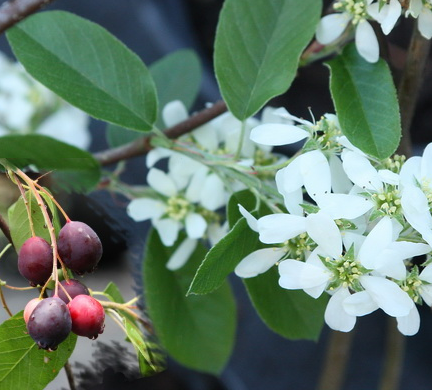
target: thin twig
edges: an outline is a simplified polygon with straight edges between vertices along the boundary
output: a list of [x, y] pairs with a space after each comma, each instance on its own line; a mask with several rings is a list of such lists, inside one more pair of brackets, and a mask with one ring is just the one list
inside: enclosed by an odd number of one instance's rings
[[3, 233], [9, 242], [13, 245], [10, 229], [5, 219], [0, 215], [0, 229]]
[[399, 381], [402, 372], [405, 348], [405, 337], [397, 330], [395, 318], [391, 317], [388, 317], [387, 322], [387, 329], [386, 336], [387, 336], [385, 349], [384, 364], [378, 389], [381, 390], [397, 390], [399, 387]]
[[412, 34], [411, 40], [403, 73], [399, 83], [398, 94], [401, 115], [402, 129], [402, 138], [397, 152], [408, 157], [412, 154], [412, 147], [410, 133], [410, 129], [415, 109], [420, 88], [422, 84], [426, 63], [430, 47], [431, 41], [423, 37], [418, 30], [417, 25], [415, 25]]
[[3, 308], [4, 308], [11, 318], [13, 315], [8, 306], [4, 297], [3, 292], [1, 286], [0, 289], [0, 299], [2, 303]]
[[45, 6], [54, 1], [55, 0], [11, 0], [3, 3], [0, 7], [0, 34], [17, 23], [21, 20], [30, 15], [34, 13]]
[[[110, 149], [94, 154], [95, 159], [97, 160], [104, 166], [119, 162], [119, 161], [146, 154], [152, 149], [151, 142], [151, 136], [140, 138], [130, 143], [116, 148]], [[223, 113], [227, 110], [226, 104], [222, 101], [215, 102], [215, 104], [208, 108], [203, 110], [184, 121], [172, 127], [165, 130], [164, 133], [169, 139], [175, 139], [183, 135], [188, 133]]]
[[72, 369], [70, 364], [69, 361], [70, 360], [67, 360], [64, 366], [70, 389], [71, 390], [76, 390], [76, 387]]
[[346, 367], [349, 360], [354, 331], [346, 333], [336, 331], [332, 331], [329, 338], [325, 357], [317, 389], [320, 390], [338, 390], [342, 389], [343, 384], [345, 377]]

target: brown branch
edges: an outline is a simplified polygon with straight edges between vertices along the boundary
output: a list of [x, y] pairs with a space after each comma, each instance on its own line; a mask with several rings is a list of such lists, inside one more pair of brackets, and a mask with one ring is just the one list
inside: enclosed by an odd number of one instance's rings
[[65, 372], [66, 372], [67, 378], [69, 384], [70, 390], [76, 390], [75, 380], [74, 377], [71, 365], [70, 366], [69, 360], [67, 360], [64, 366]]
[[11, 27], [26, 17], [34, 13], [45, 6], [54, 1], [55, 0], [11, 0], [3, 3], [0, 7], [0, 33], [3, 33], [7, 29]]
[[402, 138], [397, 152], [408, 157], [412, 155], [412, 147], [410, 133], [410, 129], [415, 109], [420, 88], [422, 84], [424, 72], [429, 52], [431, 42], [423, 37], [415, 24], [412, 35], [404, 70], [399, 84], [398, 93], [402, 126]]
[[0, 215], [0, 229], [3, 233], [9, 242], [13, 245], [12, 239], [9, 226], [8, 225], [4, 218]]
[[329, 338], [324, 362], [320, 376], [317, 389], [320, 390], [339, 390], [343, 388], [343, 384], [345, 377], [346, 369], [350, 356], [352, 341], [353, 341], [354, 331], [346, 333], [337, 331], [332, 331]]
[[387, 319], [386, 345], [385, 349], [384, 364], [381, 375], [380, 382], [378, 389], [381, 390], [397, 390], [399, 387], [399, 382], [403, 367], [405, 348], [405, 337], [398, 331], [395, 320], [392, 316]]
[[[93, 154], [95, 158], [103, 166], [119, 162], [119, 161], [146, 154], [152, 149], [151, 142], [151, 136], [140, 138], [132, 142], [122, 146]], [[215, 104], [208, 108], [203, 110], [184, 121], [172, 127], [165, 130], [165, 134], [169, 139], [174, 139], [188, 133], [225, 112], [227, 109], [226, 104], [222, 101], [215, 102]]]

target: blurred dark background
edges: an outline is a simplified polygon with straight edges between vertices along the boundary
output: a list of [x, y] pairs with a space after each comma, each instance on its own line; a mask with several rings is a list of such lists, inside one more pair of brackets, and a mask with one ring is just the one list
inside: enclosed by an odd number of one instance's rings
[[[283, 390], [306, 390], [315, 388], [323, 361], [329, 331], [326, 327], [319, 342], [286, 340], [267, 329], [253, 311], [239, 279], [232, 278], [237, 297], [239, 317], [236, 346], [231, 359], [220, 379], [190, 371], [170, 362], [168, 371], [155, 377], [136, 380], [127, 384], [128, 389], [172, 389], [205, 390], [217, 389], [238, 390], [258, 390], [262, 389]], [[223, 0], [73, 0], [58, 0], [46, 9], [64, 9], [89, 19], [103, 26], [140, 56], [147, 65], [178, 49], [191, 47], [200, 55], [204, 71], [201, 92], [193, 109], [202, 109], [205, 102], [214, 102], [220, 98], [212, 67], [212, 49], [218, 16]], [[135, 288], [140, 292], [141, 254], [148, 225], [133, 223], [125, 214], [126, 200], [100, 191], [86, 196], [80, 195], [72, 196], [68, 201], [73, 218], [90, 223], [104, 240], [105, 255], [101, 267], [110, 267], [126, 258], [136, 283]], [[377, 388], [381, 370], [386, 331], [386, 316], [378, 312], [358, 320], [344, 390], [361, 390]], [[316, 118], [327, 112], [334, 112], [328, 88], [328, 68], [321, 62], [300, 69], [297, 77], [289, 91], [271, 102], [275, 106], [285, 106], [292, 114], [309, 118], [309, 106]], [[421, 307], [422, 323], [420, 332], [415, 336], [406, 338], [406, 353], [400, 389], [430, 389], [432, 378], [430, 373], [432, 341], [432, 316], [428, 307]], [[106, 389], [122, 388], [122, 383], [135, 373], [128, 372], [128, 365], [122, 365], [118, 355], [128, 355], [121, 349], [101, 346], [97, 366], [84, 367], [88, 373], [82, 375], [81, 382], [85, 388]], [[432, 96], [430, 63], [428, 65], [412, 128], [413, 140], [418, 150], [432, 140]], [[402, 19], [390, 38], [391, 45], [389, 50], [397, 79], [400, 72], [413, 23]], [[144, 157], [129, 160], [123, 179], [130, 184], [143, 184], [146, 176]], [[104, 136], [105, 124], [93, 120], [92, 125], [93, 140], [91, 150], [98, 151], [107, 148]], [[11, 56], [4, 34], [0, 39], [0, 50]]]

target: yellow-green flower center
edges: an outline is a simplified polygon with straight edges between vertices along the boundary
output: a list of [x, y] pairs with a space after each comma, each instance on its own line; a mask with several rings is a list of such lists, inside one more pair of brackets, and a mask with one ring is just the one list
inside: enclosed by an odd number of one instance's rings
[[166, 214], [171, 218], [175, 220], [180, 221], [184, 219], [192, 208], [192, 206], [189, 201], [184, 198], [180, 196], [173, 196], [168, 199], [167, 204]]
[[361, 21], [367, 19], [366, 2], [365, 0], [341, 0], [336, 2], [333, 6], [336, 11], [344, 12], [349, 13], [352, 17], [352, 23], [355, 25]]

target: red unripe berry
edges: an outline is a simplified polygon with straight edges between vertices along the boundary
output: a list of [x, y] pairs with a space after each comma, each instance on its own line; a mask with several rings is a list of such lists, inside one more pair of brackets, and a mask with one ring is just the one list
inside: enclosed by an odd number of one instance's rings
[[92, 272], [96, 267], [102, 255], [102, 246], [99, 238], [95, 232], [86, 224], [78, 221], [68, 221], [60, 231], [57, 244], [58, 244], [58, 251], [61, 259], [67, 267], [79, 274], [83, 274], [86, 272]]
[[26, 324], [28, 323], [29, 318], [33, 311], [36, 307], [41, 301], [39, 298], [34, 298], [28, 302], [24, 309], [23, 317]]
[[78, 295], [70, 302], [68, 304], [69, 311], [72, 319], [72, 331], [79, 336], [84, 336], [95, 340], [104, 330], [104, 325], [105, 313], [103, 307], [97, 300], [90, 296], [86, 295]]
[[52, 273], [53, 261], [53, 254], [51, 246], [47, 241], [40, 237], [35, 236], [30, 238], [25, 241], [20, 250], [18, 257], [18, 268], [21, 275], [27, 279], [32, 286], [43, 285], [48, 280]]
[[[65, 288], [71, 299], [75, 298], [78, 295], [91, 295], [87, 287], [79, 281], [75, 279], [69, 279], [68, 281], [64, 280], [59, 283]], [[71, 301], [60, 286], [58, 288], [58, 297], [64, 301], [67, 304]], [[52, 296], [55, 294], [53, 289]]]

